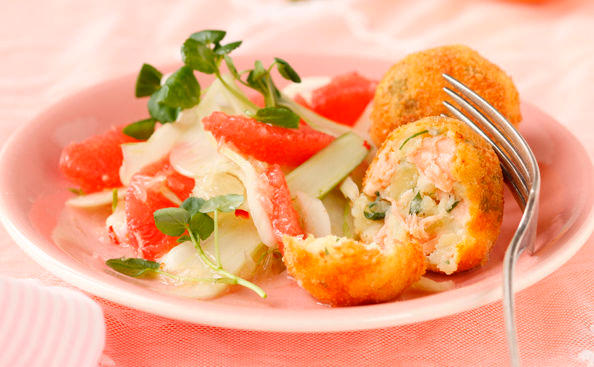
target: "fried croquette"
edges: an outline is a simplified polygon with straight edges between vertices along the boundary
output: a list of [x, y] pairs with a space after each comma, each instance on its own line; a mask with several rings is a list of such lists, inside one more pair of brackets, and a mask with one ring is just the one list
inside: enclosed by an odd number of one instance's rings
[[447, 73], [466, 85], [483, 97], [517, 127], [521, 120], [519, 97], [518, 92], [509, 76], [497, 66], [485, 59], [469, 47], [460, 45], [453, 45], [434, 48], [408, 55], [390, 68], [378, 85], [374, 98], [371, 116], [372, 124], [370, 130], [371, 138], [378, 147], [394, 128], [428, 116], [436, 116], [449, 113], [441, 101], [452, 99], [441, 89], [447, 85], [441, 73]]
[[473, 268], [484, 262], [499, 233], [503, 212], [503, 178], [498, 158], [487, 142], [459, 120], [445, 117], [428, 117], [395, 129], [384, 142], [367, 171], [363, 182], [362, 195], [352, 204], [355, 232], [363, 242], [377, 241], [385, 235], [401, 243], [415, 242], [422, 246], [429, 270], [449, 274]]
[[304, 239], [286, 236], [283, 238], [284, 250], [284, 260], [288, 273], [295, 278], [301, 287], [305, 289], [320, 302], [334, 306], [349, 306], [390, 301], [397, 297], [401, 292], [421, 278], [425, 271], [425, 261], [422, 247], [415, 243], [400, 243], [388, 240], [381, 243], [364, 243], [350, 239], [330, 235], [320, 238], [308, 237]]

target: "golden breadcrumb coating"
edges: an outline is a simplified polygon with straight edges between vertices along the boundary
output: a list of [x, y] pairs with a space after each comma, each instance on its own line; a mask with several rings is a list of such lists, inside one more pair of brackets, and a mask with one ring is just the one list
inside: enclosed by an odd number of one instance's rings
[[434, 48], [408, 55], [389, 69], [376, 89], [371, 116], [372, 124], [370, 130], [371, 138], [378, 147], [393, 129], [401, 125], [429, 116], [436, 116], [449, 113], [441, 101], [452, 99], [441, 89], [447, 85], [441, 74], [445, 72], [465, 84], [484, 98], [499, 111], [516, 127], [521, 121], [520, 105], [518, 92], [510, 77], [496, 65], [490, 62], [469, 47], [461, 45], [454, 45]]
[[330, 235], [322, 238], [309, 237], [305, 239], [287, 236], [283, 237], [284, 251], [284, 260], [288, 273], [298, 281], [299, 285], [305, 289], [320, 302], [334, 306], [349, 306], [390, 301], [397, 297], [402, 291], [420, 279], [425, 271], [425, 262], [422, 248], [417, 244], [407, 244], [387, 243], [382, 245], [368, 244], [353, 240]]
[[[389, 159], [392, 166], [397, 166], [396, 159], [405, 161], [416, 155], [423, 146], [424, 139], [437, 139], [443, 143], [454, 144], [455, 149], [451, 153], [448, 173], [453, 183], [451, 191], [447, 195], [452, 195], [459, 201], [452, 210], [442, 215], [453, 217], [455, 223], [463, 220], [462, 235], [448, 237], [441, 241], [443, 257], [435, 252], [441, 245], [436, 243], [436, 238], [424, 241], [420, 241], [424, 246], [428, 261], [427, 268], [432, 271], [444, 272], [449, 274], [473, 268], [486, 261], [490, 250], [499, 234], [503, 213], [503, 179], [499, 161], [491, 146], [461, 121], [445, 117], [427, 117], [397, 128], [387, 137], [367, 171], [362, 190], [370, 196], [370, 191], [386, 191], [391, 180], [378, 180], [378, 176], [384, 175], [386, 163], [380, 161]], [[398, 169], [391, 171], [392, 176], [397, 177], [402, 171]], [[445, 226], [434, 233], [439, 237], [440, 231], [448, 230]]]

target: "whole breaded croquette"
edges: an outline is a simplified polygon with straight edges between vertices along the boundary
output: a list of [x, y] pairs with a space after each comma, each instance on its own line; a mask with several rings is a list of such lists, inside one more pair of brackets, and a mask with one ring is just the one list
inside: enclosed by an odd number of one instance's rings
[[287, 236], [283, 239], [284, 249], [284, 261], [289, 274], [296, 279], [300, 286], [305, 289], [320, 302], [334, 306], [349, 306], [390, 301], [397, 297], [400, 293], [422, 277], [425, 271], [425, 263], [422, 247], [415, 243], [406, 244], [393, 242], [367, 244], [347, 238], [341, 238], [332, 235], [318, 238], [311, 236], [305, 239]]
[[393, 129], [401, 125], [429, 116], [436, 116], [449, 113], [441, 102], [452, 99], [441, 89], [447, 85], [441, 73], [447, 73], [463, 83], [479, 94], [498, 110], [516, 127], [521, 121], [519, 94], [510, 77], [496, 65], [485, 59], [471, 48], [461, 45], [454, 45], [434, 48], [408, 55], [390, 68], [378, 85], [374, 98], [371, 119], [370, 137], [378, 147]]
[[490, 145], [461, 121], [445, 117], [427, 117], [400, 127], [393, 131], [384, 142], [367, 171], [363, 184], [363, 194], [353, 208], [356, 232], [365, 242], [380, 235], [385, 226], [378, 230], [374, 225], [376, 221], [366, 218], [365, 210], [371, 211], [369, 204], [383, 199], [390, 205], [385, 220], [397, 234], [395, 238], [402, 242], [413, 241], [423, 246], [428, 270], [450, 274], [470, 269], [486, 262], [490, 250], [498, 236], [503, 216], [503, 177], [498, 158]]

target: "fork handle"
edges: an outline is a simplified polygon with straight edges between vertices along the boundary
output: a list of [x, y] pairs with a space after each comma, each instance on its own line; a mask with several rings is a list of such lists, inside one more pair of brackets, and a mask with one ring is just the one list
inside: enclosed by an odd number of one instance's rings
[[536, 187], [531, 188], [536, 191], [529, 198], [518, 228], [505, 253], [503, 264], [503, 302], [505, 327], [508, 344], [511, 365], [514, 367], [520, 366], [520, 359], [517, 334], [515, 323], [514, 304], [514, 287], [513, 283], [516, 264], [518, 259], [522, 252], [526, 249], [532, 250], [535, 246], [538, 209], [539, 191], [539, 180], [536, 180]]

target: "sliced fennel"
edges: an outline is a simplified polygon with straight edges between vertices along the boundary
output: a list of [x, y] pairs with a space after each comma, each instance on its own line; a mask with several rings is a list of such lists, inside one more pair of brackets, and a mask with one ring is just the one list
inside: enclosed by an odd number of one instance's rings
[[436, 281], [429, 278], [422, 276], [418, 281], [411, 285], [411, 289], [419, 291], [428, 292], [433, 292], [431, 293], [446, 291], [455, 288], [455, 282], [452, 280], [440, 281]]
[[322, 201], [303, 192], [296, 192], [296, 205], [303, 223], [304, 230], [307, 234], [311, 234], [317, 237], [323, 237], [332, 234], [330, 218], [327, 210]]
[[[144, 142], [122, 144], [123, 163], [120, 169], [120, 179], [126, 186], [134, 174], [147, 165], [155, 162], [169, 154], [173, 148], [179, 145], [189, 148], [191, 152], [174, 155], [174, 167], [184, 174], [189, 175], [191, 170], [184, 168], [186, 164], [180, 163], [181, 158], [196, 157], [202, 162], [206, 162], [209, 167], [217, 165], [216, 143], [210, 134], [204, 131], [201, 123], [202, 119], [216, 111], [235, 113], [234, 107], [230, 107], [230, 103], [225, 93], [225, 89], [219, 80], [215, 80], [204, 94], [200, 103], [194, 107], [181, 112], [176, 123], [172, 124], [165, 124], [158, 128], [148, 140]], [[198, 150], [195, 152], [191, 149]]]
[[220, 153], [227, 157], [239, 167], [241, 171], [238, 177], [242, 182], [245, 188], [249, 212], [251, 217], [263, 243], [270, 247], [276, 247], [276, 241], [273, 234], [272, 225], [268, 216], [267, 211], [263, 204], [265, 198], [261, 193], [261, 184], [259, 175], [252, 163], [236, 152], [224, 146], [220, 146]]
[[350, 212], [350, 206], [348, 202], [339, 191], [338, 189], [333, 189], [327, 194], [321, 200], [325, 207], [329, 217], [331, 226], [331, 234], [341, 237], [352, 237], [352, 232], [351, 230], [353, 221]]
[[368, 149], [364, 146], [365, 141], [355, 133], [349, 132], [336, 139], [329, 145], [287, 175], [286, 177], [289, 188], [292, 193], [300, 191], [304, 192], [314, 197], [321, 198], [339, 183], [352, 171], [361, 163], [368, 153]]
[[[239, 194], [245, 196], [245, 189], [243, 183], [236, 177], [240, 174], [238, 169], [235, 169], [235, 174], [228, 171], [226, 172], [214, 172], [214, 173], [196, 177], [194, 188], [192, 192], [192, 196], [207, 199], [217, 196], [232, 194]], [[247, 203], [244, 201], [239, 208], [247, 210]]]
[[344, 181], [340, 184], [339, 188], [344, 197], [353, 202], [359, 197], [359, 189], [357, 185], [350, 176], [343, 180]]
[[169, 156], [170, 162], [176, 171], [186, 176], [196, 178], [214, 174], [218, 172], [224, 172], [233, 169], [232, 163], [218, 152], [216, 142], [212, 135], [198, 127], [193, 127], [184, 137], [182, 141], [173, 148]]
[[331, 78], [327, 76], [313, 76], [311, 77], [306, 77], [302, 78], [301, 83], [291, 83], [284, 88], [282, 92], [286, 96], [293, 99], [299, 94], [310, 104], [312, 99], [311, 97], [313, 90], [326, 85], [331, 81]]
[[[66, 201], [66, 205], [73, 207], [84, 208], [92, 208], [104, 206], [111, 205], [113, 201], [113, 190], [107, 190], [103, 191], [74, 197]], [[125, 192], [125, 188], [118, 188], [117, 193], [118, 199], [123, 199]]]
[[[246, 279], [253, 278], [258, 266], [251, 256], [259, 247], [261, 243], [258, 233], [251, 220], [236, 217], [232, 212], [225, 214], [219, 214], [219, 243], [224, 244], [220, 248], [220, 256], [222, 267], [228, 272]], [[160, 259], [164, 271], [177, 275], [181, 278], [207, 279], [218, 278], [217, 273], [203, 263], [192, 243], [188, 241], [175, 247]], [[214, 297], [220, 294], [228, 288], [229, 284], [208, 282], [195, 282], [190, 281], [180, 284], [174, 292], [190, 297], [206, 299]], [[201, 243], [206, 255], [214, 259], [214, 235]]]
[[[125, 205], [123, 200], [119, 200], [116, 209], [112, 213], [106, 220], [105, 224], [107, 229], [112, 232], [118, 241], [125, 239], [127, 235], [127, 226], [125, 209]], [[126, 190], [121, 190], [122, 193]], [[120, 193], [120, 190], [117, 191]]]
[[146, 166], [159, 160], [167, 155], [179, 139], [182, 131], [179, 126], [171, 124], [165, 124], [156, 130], [148, 140], [144, 142], [121, 144], [123, 156], [122, 166], [120, 168], [120, 180], [126, 187], [130, 182], [132, 176]]
[[170, 155], [170, 160], [173, 167], [179, 172], [190, 177], [197, 177], [214, 174], [218, 172], [226, 172], [235, 168], [235, 165], [231, 163], [228, 159], [218, 152], [217, 142], [210, 132], [204, 130], [201, 120], [216, 111], [222, 111], [231, 114], [238, 114], [242, 113], [242, 109], [235, 97], [231, 95], [217, 78], [211, 85], [198, 106], [196, 112], [194, 119], [195, 123], [182, 136], [179, 143], [172, 151]]

